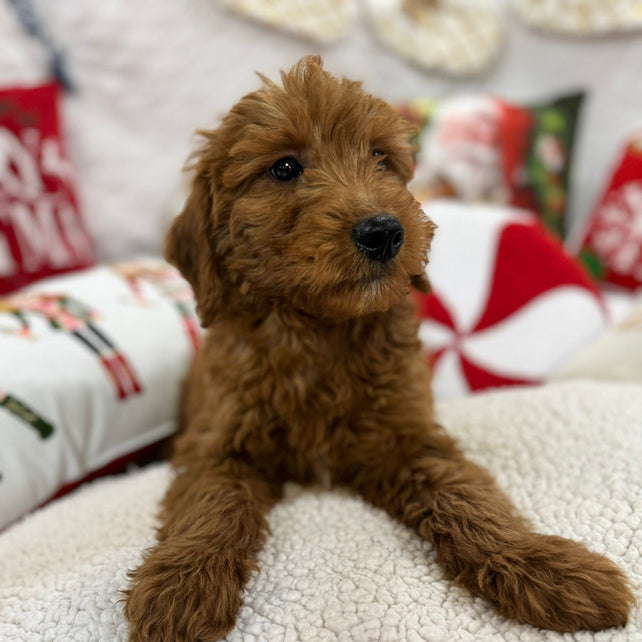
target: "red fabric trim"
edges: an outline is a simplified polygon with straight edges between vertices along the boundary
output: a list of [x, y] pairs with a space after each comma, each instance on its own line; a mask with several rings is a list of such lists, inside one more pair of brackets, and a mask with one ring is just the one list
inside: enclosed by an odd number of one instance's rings
[[162, 448], [169, 443], [170, 438], [166, 438], [122, 456], [112, 461], [98, 469], [89, 473], [80, 479], [68, 483], [64, 485], [53, 495], [36, 508], [41, 508], [55, 500], [73, 491], [81, 485], [95, 480], [101, 477], [115, 475], [124, 472], [128, 465], [135, 463], [147, 463], [155, 459], [154, 455], [159, 455]]
[[15, 520], [0, 528], [0, 533], [5, 531], [18, 521], [28, 515], [46, 506], [55, 500], [73, 491], [83, 484], [93, 481], [99, 478], [123, 473], [130, 464], [135, 463], [142, 465], [155, 461], [160, 460], [163, 450], [171, 442], [171, 437], [167, 437], [123, 456], [112, 461], [100, 468], [75, 481], [67, 483], [58, 489], [54, 494], [37, 506], [30, 510], [29, 509]]

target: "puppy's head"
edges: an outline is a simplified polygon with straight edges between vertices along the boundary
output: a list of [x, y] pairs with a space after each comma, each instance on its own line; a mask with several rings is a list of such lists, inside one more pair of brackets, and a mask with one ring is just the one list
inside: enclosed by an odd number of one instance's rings
[[223, 309], [254, 310], [262, 306], [287, 305], [321, 319], [344, 319], [387, 309], [406, 295], [410, 284], [425, 287], [424, 267], [434, 227], [406, 188], [413, 170], [412, 147], [409, 141], [415, 129], [386, 103], [363, 92], [359, 83], [333, 77], [323, 69], [319, 57], [306, 57], [282, 77], [282, 87], [264, 78], [263, 88], [242, 98], [214, 131], [201, 132], [205, 141], [194, 165], [195, 173], [192, 194], [167, 236], [166, 256], [193, 285], [204, 327]]

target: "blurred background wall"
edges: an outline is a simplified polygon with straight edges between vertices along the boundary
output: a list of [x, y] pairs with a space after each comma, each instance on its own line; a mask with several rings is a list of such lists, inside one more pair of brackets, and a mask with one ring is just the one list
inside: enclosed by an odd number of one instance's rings
[[[538, 103], [578, 89], [586, 92], [576, 143], [571, 179], [570, 230], [576, 236], [608, 179], [608, 173], [625, 139], [642, 121], [642, 37], [634, 32], [587, 36], [560, 35], [529, 27], [507, 0], [498, 2], [502, 44], [493, 63], [477, 74], [457, 78], [420, 68], [383, 43], [367, 16], [367, 9], [377, 12], [386, 3], [379, 0], [355, 2], [345, 32], [333, 42], [315, 42], [237, 15], [218, 0], [112, 0], [97, 2], [82, 0], [33, 0], [31, 4], [44, 32], [64, 56], [66, 70], [75, 90], [65, 97], [64, 110], [71, 155], [76, 163], [86, 214], [96, 239], [99, 258], [112, 258], [142, 251], [159, 251], [166, 223], [178, 210], [182, 194], [180, 170], [194, 142], [193, 130], [210, 126], [243, 94], [259, 85], [255, 69], [273, 77], [308, 52], [322, 53], [329, 71], [363, 80], [366, 89], [395, 103], [417, 97], [441, 97], [458, 93], [491, 92], [515, 102]], [[0, 0], [0, 85], [34, 83], [48, 74], [48, 51], [37, 38], [27, 36], [16, 12], [16, 0]], [[310, 9], [323, 11], [323, 3], [308, 2]]]

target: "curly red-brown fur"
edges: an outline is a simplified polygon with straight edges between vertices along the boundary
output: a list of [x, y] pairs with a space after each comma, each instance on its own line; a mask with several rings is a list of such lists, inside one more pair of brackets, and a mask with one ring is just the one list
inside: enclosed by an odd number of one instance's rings
[[[358, 83], [331, 77], [316, 57], [307, 57], [282, 76], [282, 87], [264, 78], [264, 87], [240, 100], [215, 131], [201, 132], [206, 140], [196, 160], [193, 192], [168, 235], [166, 254], [192, 284], [207, 337], [188, 378], [182, 411], [182, 432], [176, 442], [173, 463], [176, 477], [164, 500], [157, 544], [132, 574], [125, 607], [133, 642], [189, 642], [219, 639], [233, 628], [244, 588], [266, 536], [265, 514], [279, 498], [285, 480], [309, 483], [324, 481], [351, 487], [437, 545], [438, 560], [450, 578], [490, 601], [501, 614], [539, 627], [567, 631], [624, 626], [633, 597], [622, 574], [612, 562], [571, 541], [533, 533], [486, 471], [466, 459], [452, 439], [434, 422], [428, 369], [417, 337], [417, 324], [408, 293], [410, 284], [425, 289], [424, 266], [434, 227], [405, 187], [412, 174], [411, 126], [384, 102], [364, 93]], [[357, 222], [379, 212], [397, 217], [406, 235], [399, 254], [387, 262], [372, 261], [355, 246], [351, 233]], [[282, 157], [294, 157], [305, 170], [299, 178], [283, 183], [270, 176], [269, 168]]]

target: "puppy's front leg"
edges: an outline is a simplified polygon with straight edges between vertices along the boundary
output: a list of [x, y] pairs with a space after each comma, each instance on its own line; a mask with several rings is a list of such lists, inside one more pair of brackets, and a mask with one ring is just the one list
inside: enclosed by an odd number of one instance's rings
[[243, 589], [256, 565], [256, 556], [263, 544], [267, 528], [265, 514], [281, 495], [281, 486], [266, 481], [246, 465], [233, 461], [227, 461], [217, 466], [203, 463], [189, 467], [178, 474], [165, 497], [158, 537], [160, 542], [146, 553], [142, 565], [131, 573], [131, 586], [126, 592], [125, 614], [130, 624], [130, 642], [195, 642], [221, 639], [234, 627]]
[[[354, 457], [351, 483], [372, 503], [386, 510], [436, 545], [438, 561], [448, 576], [472, 592], [489, 600], [502, 615], [543, 628], [570, 632], [582, 629], [598, 630], [626, 624], [633, 597], [623, 574], [612, 562], [577, 543], [563, 538], [536, 534], [515, 513], [509, 501], [485, 470], [466, 459], [449, 437], [438, 428], [407, 432], [402, 437], [367, 440], [367, 450], [351, 449]], [[403, 428], [393, 434], [403, 435]]]

